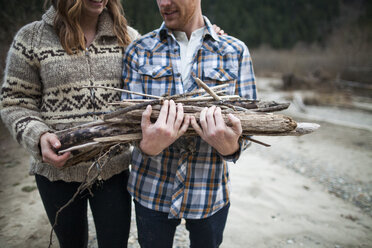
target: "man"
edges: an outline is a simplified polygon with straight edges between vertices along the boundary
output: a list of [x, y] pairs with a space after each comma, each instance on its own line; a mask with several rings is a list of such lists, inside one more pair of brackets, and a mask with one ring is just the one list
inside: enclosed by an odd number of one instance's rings
[[[142, 115], [142, 139], [138, 146], [134, 148], [132, 156], [132, 168], [128, 188], [135, 201], [138, 235], [141, 247], [172, 247], [175, 230], [183, 217], [186, 221], [186, 227], [190, 234], [190, 247], [218, 247], [221, 243], [229, 206], [229, 175], [227, 161], [236, 162], [242, 150], [246, 148], [247, 142], [239, 140], [242, 130], [240, 120], [232, 115], [229, 116], [232, 126], [228, 128], [222, 118], [221, 109], [214, 106], [203, 110], [200, 114], [200, 122], [184, 114], [182, 104], [176, 105], [172, 100], [164, 102], [156, 122], [152, 123], [149, 118], [153, 109], [149, 105]], [[202, 15], [201, 0], [156, 0], [164, 22], [160, 28], [144, 36], [129, 47], [125, 55], [123, 76], [125, 89], [156, 96], [180, 94], [194, 90], [198, 87], [194, 78], [198, 77], [210, 86], [229, 82], [228, 94], [236, 94], [249, 99], [256, 99], [255, 80], [250, 55], [244, 43], [230, 36], [217, 36], [207, 18]], [[191, 138], [181, 137], [186, 131], [190, 124], [200, 136]], [[122, 98], [139, 98], [139, 96], [124, 94]]]

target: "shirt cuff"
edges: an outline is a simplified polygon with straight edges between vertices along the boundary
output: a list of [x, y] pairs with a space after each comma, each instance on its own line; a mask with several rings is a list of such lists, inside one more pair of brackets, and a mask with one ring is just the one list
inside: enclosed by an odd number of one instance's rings
[[156, 157], [160, 155], [161, 153], [157, 155], [149, 155], [141, 150], [139, 143], [141, 142], [136, 142], [136, 144], [134, 144], [134, 149], [136, 149], [139, 154], [140, 154], [143, 159], [155, 158]]
[[236, 163], [236, 162], [239, 158], [241, 154], [242, 150], [243, 152], [244, 143], [243, 145], [243, 140], [239, 139], [238, 144], [239, 142], [239, 149], [234, 153], [230, 155], [225, 156], [221, 155], [221, 156], [225, 161], [230, 162]]

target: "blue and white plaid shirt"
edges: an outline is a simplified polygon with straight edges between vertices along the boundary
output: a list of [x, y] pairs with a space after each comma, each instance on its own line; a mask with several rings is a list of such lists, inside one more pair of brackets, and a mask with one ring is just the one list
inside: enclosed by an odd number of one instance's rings
[[[223, 157], [212, 147], [199, 137], [186, 138], [182, 137], [157, 156], [148, 156], [141, 152], [139, 148], [135, 147], [132, 154], [132, 166], [128, 185], [128, 189], [134, 199], [144, 206], [153, 210], [169, 213], [169, 218], [199, 219], [209, 217], [229, 203], [229, 171], [227, 161], [235, 162], [240, 155], [240, 151], [246, 148], [246, 142], [241, 143], [241, 150], [233, 156]], [[210, 86], [226, 83], [229, 83], [228, 94], [236, 94], [248, 99], [256, 99], [256, 92], [255, 79], [250, 54], [244, 43], [230, 36], [219, 36], [214, 32], [208, 19], [204, 17], [206, 26], [201, 47], [194, 55], [190, 82], [187, 86], [183, 84], [180, 70], [180, 48], [171, 31], [166, 28], [164, 24], [158, 29], [133, 42], [128, 48], [124, 58], [124, 69], [123, 74], [124, 88], [133, 91], [158, 96], [179, 94], [192, 91], [199, 88], [193, 78], [197, 77]], [[123, 94], [123, 99], [134, 98], [142, 98], [142, 96]]]

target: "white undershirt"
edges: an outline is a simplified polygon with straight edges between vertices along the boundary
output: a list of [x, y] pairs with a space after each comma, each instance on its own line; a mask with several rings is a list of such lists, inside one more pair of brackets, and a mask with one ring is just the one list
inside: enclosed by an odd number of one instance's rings
[[181, 68], [180, 68], [183, 84], [184, 86], [189, 85], [190, 81], [191, 81], [190, 76], [192, 68], [193, 62], [194, 57], [202, 44], [202, 40], [205, 28], [205, 27], [195, 30], [191, 35], [189, 41], [185, 32], [177, 31], [174, 32], [175, 37], [180, 47], [180, 62]]

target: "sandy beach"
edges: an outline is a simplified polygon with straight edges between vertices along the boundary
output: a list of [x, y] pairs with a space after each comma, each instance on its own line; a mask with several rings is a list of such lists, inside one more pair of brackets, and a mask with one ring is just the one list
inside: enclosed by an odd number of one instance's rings
[[[358, 114], [356, 110], [343, 110], [342, 115], [349, 116], [348, 111], [355, 113], [359, 117], [344, 121], [350, 125], [338, 125], [332, 122], [322, 121], [328, 116], [314, 109], [308, 116], [319, 116], [316, 122], [322, 125], [320, 129], [312, 134], [299, 137], [256, 137], [261, 141], [271, 144], [270, 148], [254, 144], [244, 152], [238, 163], [230, 165], [232, 191], [231, 196], [231, 206], [222, 247], [255, 247], [259, 248], [284, 247], [324, 247], [335, 248], [358, 247], [364, 248], [372, 247], [372, 131], [365, 127], [371, 127], [372, 114], [364, 112]], [[48, 247], [50, 227], [39, 196], [33, 177], [28, 175], [28, 154], [12, 139], [2, 123], [0, 123], [0, 203], [0, 247], [7, 248]], [[177, 231], [174, 247], [188, 247], [187, 232], [182, 224]], [[135, 226], [133, 223], [128, 247], [138, 247]], [[289, 109], [287, 113], [293, 116], [295, 120], [312, 122], [311, 118], [306, 120], [306, 114], [296, 115], [296, 109]], [[93, 229], [90, 233], [90, 248], [96, 247]], [[356, 122], [363, 128], [357, 128], [351, 124]], [[59, 247], [55, 241], [53, 247]]]

